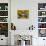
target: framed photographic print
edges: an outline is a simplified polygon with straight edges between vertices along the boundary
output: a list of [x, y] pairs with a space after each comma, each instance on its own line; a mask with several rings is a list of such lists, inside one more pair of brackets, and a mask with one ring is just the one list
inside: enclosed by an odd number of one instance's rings
[[18, 19], [28, 19], [29, 17], [29, 10], [17, 10]]

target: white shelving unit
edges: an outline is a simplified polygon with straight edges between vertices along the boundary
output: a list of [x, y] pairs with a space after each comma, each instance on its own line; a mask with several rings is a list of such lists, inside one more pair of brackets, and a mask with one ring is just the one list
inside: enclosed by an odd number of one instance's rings
[[[46, 31], [46, 3], [39, 3], [38, 6], [38, 28], [39, 34], [41, 30], [42, 31]], [[46, 35], [44, 36], [43, 37], [46, 37]], [[42, 35], [44, 35], [43, 33]], [[41, 37], [43, 36], [39, 36]], [[40, 9], [41, 8], [43, 9]], [[45, 33], [46, 33], [46, 32], [45, 32]]]
[[[4, 3], [5, 2], [0, 0], [0, 2], [2, 2], [2, 3], [0, 3], [0, 28], [3, 30], [0, 30], [0, 35], [1, 37], [0, 37], [0, 45], [8, 45], [8, 28], [9, 28], [8, 25], [9, 25], [9, 14], [8, 11], [9, 11], [8, 2], [6, 1], [6, 3]], [[4, 29], [2, 27], [4, 26], [5, 27]], [[7, 29], [5, 30], [5, 29]], [[4, 32], [2, 33], [2, 32]], [[7, 13], [6, 12], [7, 12]], [[1, 26], [2, 25], [2, 26]], [[6, 25], [7, 25], [7, 26]], [[6, 26], [6, 27], [5, 26]], [[5, 32], [5, 33], [4, 33]]]

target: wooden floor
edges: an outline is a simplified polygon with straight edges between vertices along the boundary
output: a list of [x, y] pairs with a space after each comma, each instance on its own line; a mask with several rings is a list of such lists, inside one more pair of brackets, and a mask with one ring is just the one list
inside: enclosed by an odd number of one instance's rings
[[1, 46], [9, 46], [7, 45], [0, 45]]

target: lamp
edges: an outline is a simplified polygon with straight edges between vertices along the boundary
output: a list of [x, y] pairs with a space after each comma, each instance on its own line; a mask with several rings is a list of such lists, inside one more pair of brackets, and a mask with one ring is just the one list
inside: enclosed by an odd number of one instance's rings
[[[19, 35], [22, 40], [21, 41], [21, 46], [22, 46], [29, 45], [27, 44], [24, 43], [26, 43], [25, 40], [29, 40], [32, 36], [30, 38], [30, 35]], [[29, 44], [30, 45], [32, 45], [32, 41], [31, 44]]]

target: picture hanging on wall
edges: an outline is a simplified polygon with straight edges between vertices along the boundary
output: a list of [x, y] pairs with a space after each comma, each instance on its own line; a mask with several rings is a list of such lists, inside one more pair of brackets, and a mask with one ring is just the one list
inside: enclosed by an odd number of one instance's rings
[[29, 10], [17, 10], [18, 19], [28, 19], [29, 17]]

